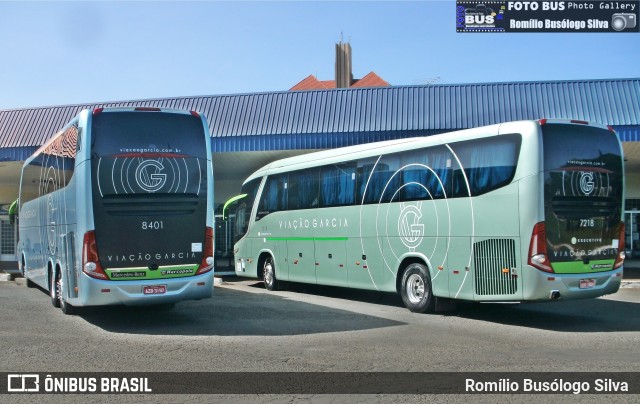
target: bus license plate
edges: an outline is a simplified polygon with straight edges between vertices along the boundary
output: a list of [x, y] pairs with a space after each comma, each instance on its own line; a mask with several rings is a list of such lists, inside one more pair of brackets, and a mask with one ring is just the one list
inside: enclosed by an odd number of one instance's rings
[[579, 288], [582, 289], [586, 289], [595, 287], [596, 284], [596, 280], [594, 279], [581, 279], [579, 282]]
[[143, 294], [147, 295], [152, 294], [162, 294], [166, 293], [166, 285], [156, 285], [154, 286], [144, 286], [143, 289]]

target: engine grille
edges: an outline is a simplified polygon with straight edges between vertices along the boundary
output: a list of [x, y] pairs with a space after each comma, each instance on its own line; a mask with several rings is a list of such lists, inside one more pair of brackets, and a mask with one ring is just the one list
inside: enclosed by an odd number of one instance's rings
[[515, 243], [514, 239], [490, 239], [474, 243], [475, 294], [480, 295], [510, 295], [517, 293], [517, 277], [515, 273], [516, 264]]

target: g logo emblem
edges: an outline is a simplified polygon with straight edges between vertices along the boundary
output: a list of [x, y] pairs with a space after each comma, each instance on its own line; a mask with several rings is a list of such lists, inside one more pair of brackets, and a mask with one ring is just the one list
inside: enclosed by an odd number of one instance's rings
[[580, 172], [580, 178], [579, 182], [580, 188], [584, 195], [588, 196], [593, 192], [595, 188], [594, 177], [594, 172]]
[[424, 224], [420, 223], [422, 215], [420, 208], [421, 208], [421, 204], [419, 201], [417, 205], [407, 204], [401, 203], [401, 210], [398, 222], [398, 229], [401, 240], [406, 247], [413, 251], [421, 244], [424, 234]]
[[165, 168], [159, 161], [153, 160], [145, 160], [140, 163], [136, 169], [135, 174], [136, 181], [139, 187], [145, 191], [151, 193], [160, 190], [165, 184], [167, 179], [167, 175], [160, 172]]

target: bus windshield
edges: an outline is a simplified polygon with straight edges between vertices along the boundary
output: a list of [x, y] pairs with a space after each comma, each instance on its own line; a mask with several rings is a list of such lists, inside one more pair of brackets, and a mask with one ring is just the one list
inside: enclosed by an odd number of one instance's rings
[[623, 178], [622, 157], [618, 141], [614, 133], [605, 129], [589, 126], [570, 124], [547, 124], [542, 126], [544, 158], [544, 190], [546, 235], [550, 261], [555, 272], [562, 273], [583, 272], [585, 264], [592, 271], [611, 270], [619, 244], [619, 231], [623, 191]]

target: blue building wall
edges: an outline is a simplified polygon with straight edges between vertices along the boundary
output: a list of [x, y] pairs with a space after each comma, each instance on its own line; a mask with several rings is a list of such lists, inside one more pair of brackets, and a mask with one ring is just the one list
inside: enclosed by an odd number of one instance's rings
[[640, 78], [624, 79], [437, 85], [301, 91], [156, 99], [8, 110], [0, 111], [0, 160], [22, 161], [81, 110], [85, 108], [129, 106], [149, 106], [195, 110], [204, 113], [208, 118], [214, 152], [302, 149], [323, 149], [402, 137], [420, 136], [514, 120], [547, 118], [580, 119], [614, 126], [622, 141], [640, 141]]

